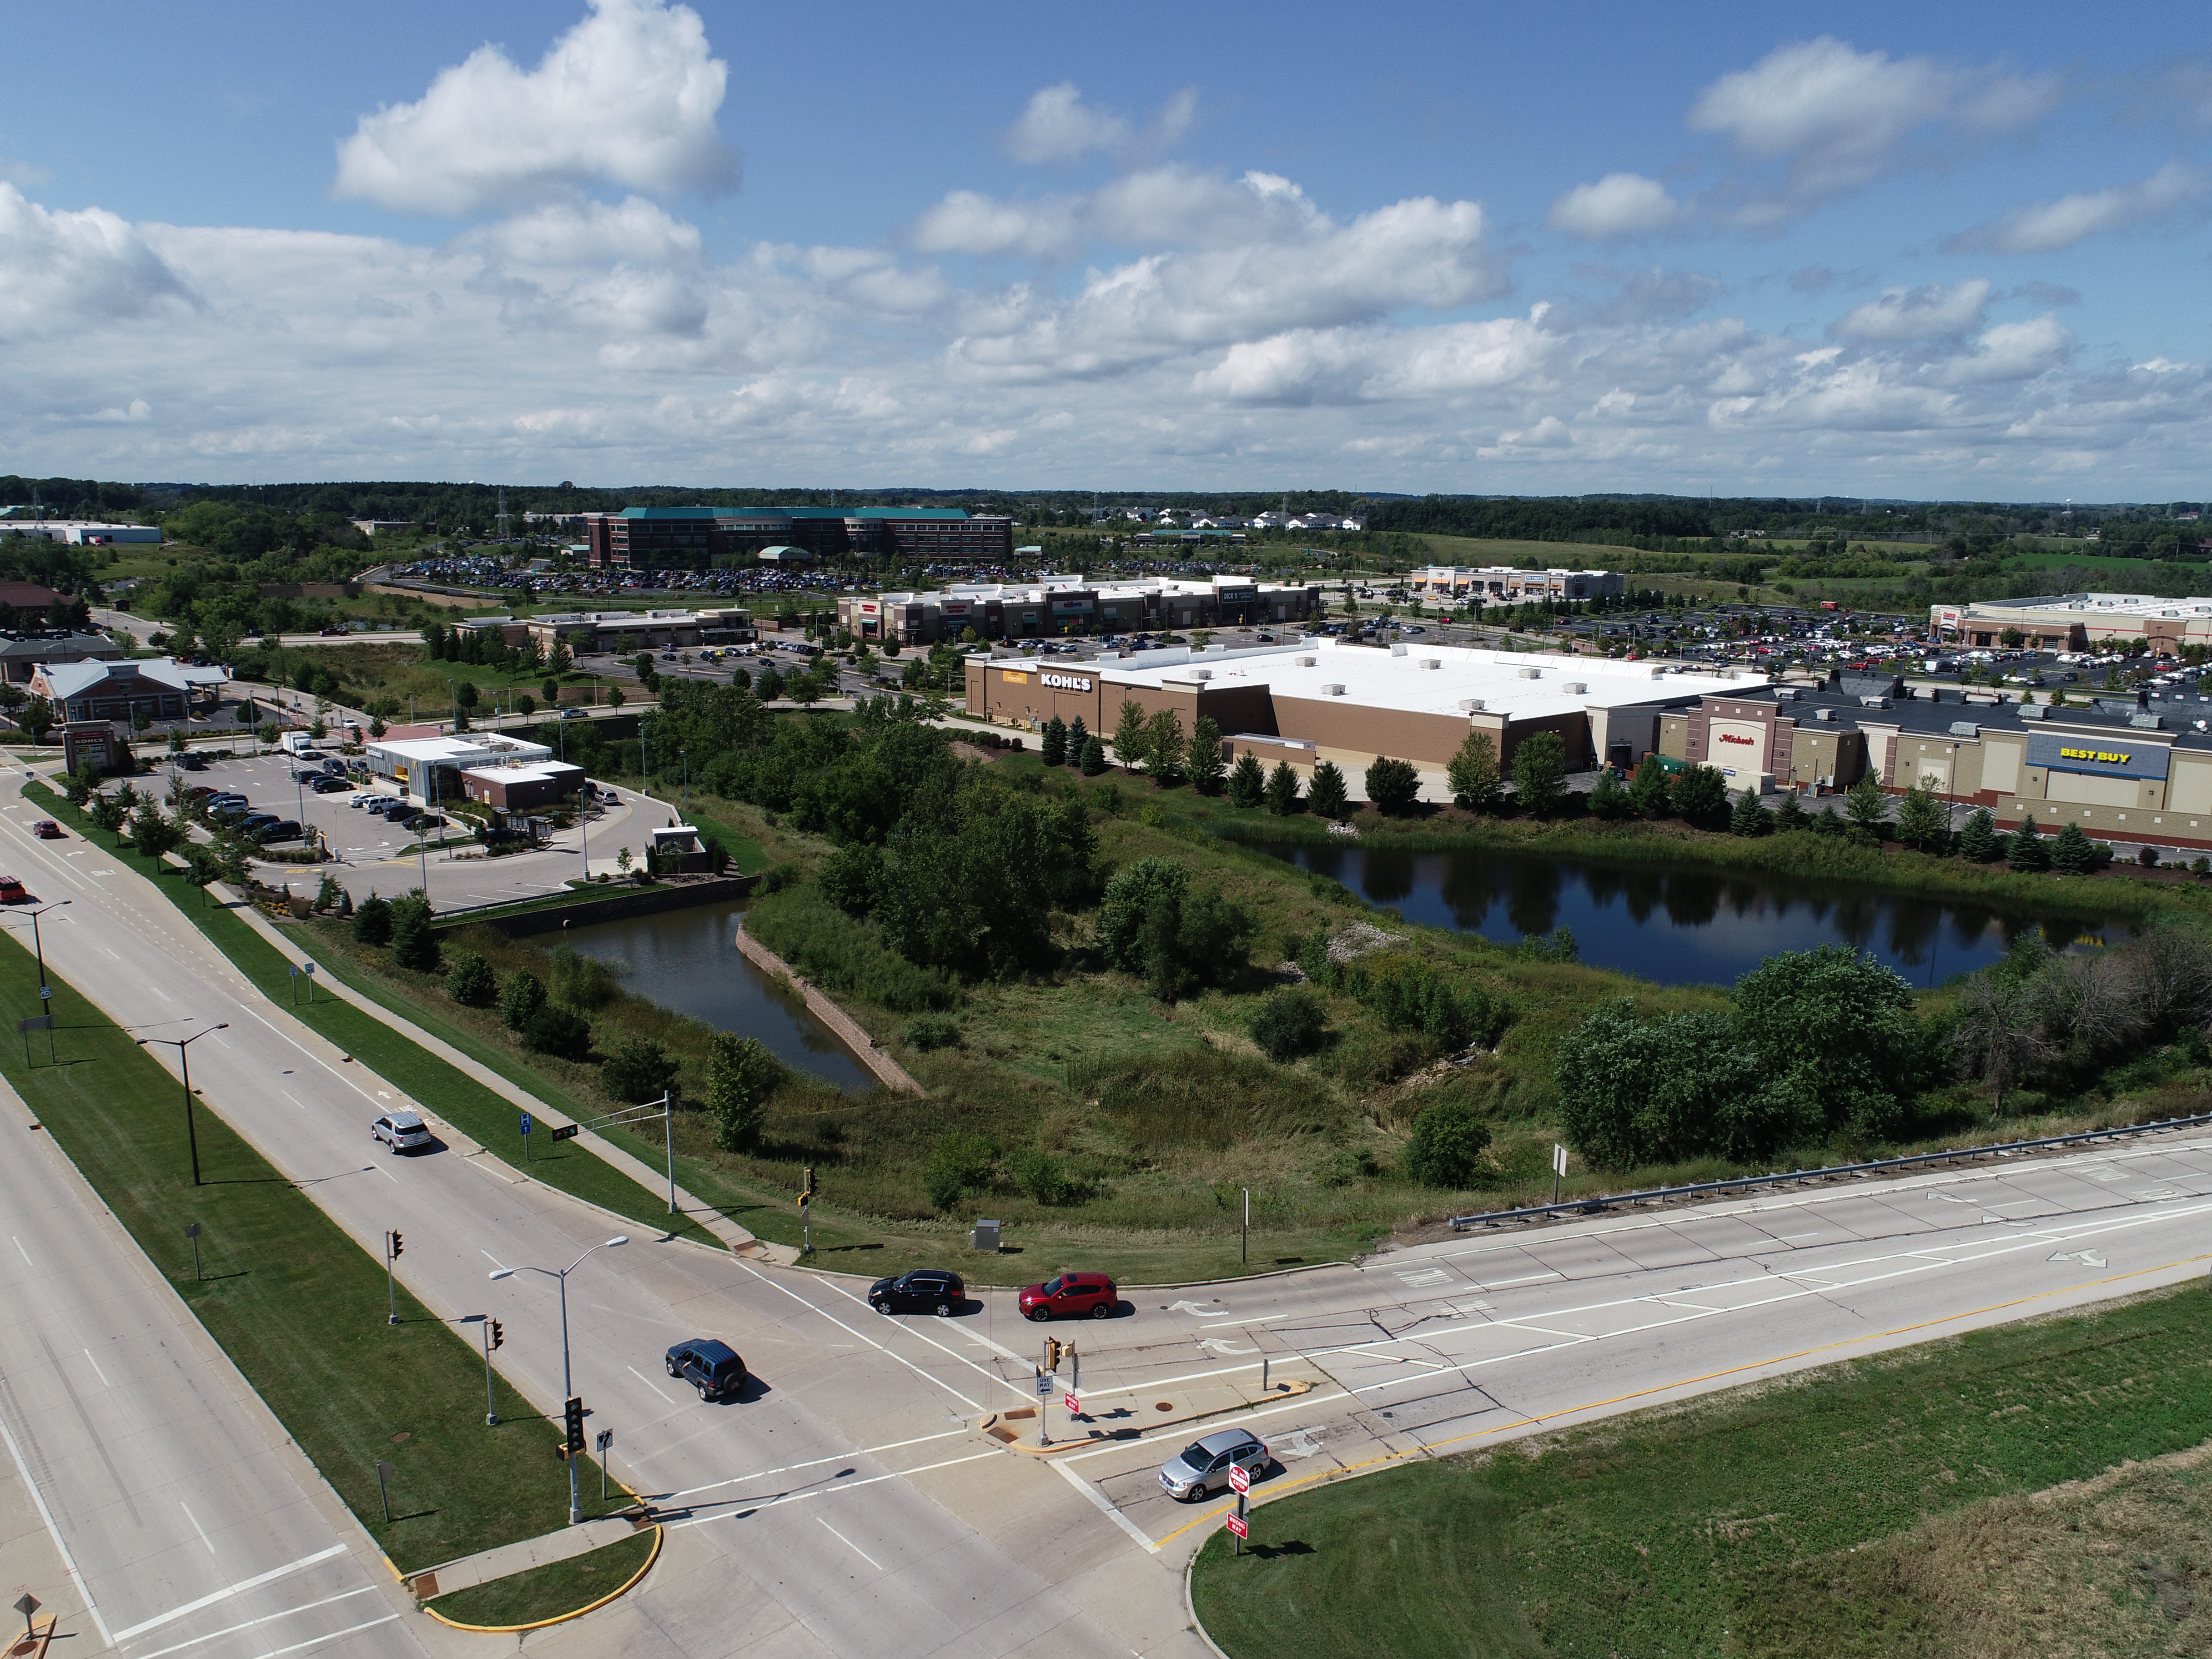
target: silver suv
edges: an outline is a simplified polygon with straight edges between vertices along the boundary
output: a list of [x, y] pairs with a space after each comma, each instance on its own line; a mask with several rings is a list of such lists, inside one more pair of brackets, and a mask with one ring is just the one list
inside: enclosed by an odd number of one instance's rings
[[1267, 1446], [1243, 1429], [1231, 1429], [1216, 1432], [1192, 1443], [1159, 1469], [1159, 1481], [1170, 1498], [1191, 1503], [1203, 1499], [1212, 1492], [1229, 1489], [1231, 1466], [1241, 1466], [1256, 1480], [1267, 1468], [1272, 1456]]

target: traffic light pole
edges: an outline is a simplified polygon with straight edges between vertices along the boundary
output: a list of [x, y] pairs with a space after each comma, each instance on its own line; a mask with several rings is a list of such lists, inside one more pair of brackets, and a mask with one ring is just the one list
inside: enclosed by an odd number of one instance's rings
[[388, 1325], [397, 1326], [400, 1322], [396, 1305], [396, 1284], [395, 1261], [404, 1247], [401, 1235], [395, 1231], [387, 1231], [385, 1239], [387, 1270], [387, 1283], [389, 1304]]
[[497, 1426], [500, 1420], [496, 1413], [494, 1390], [494, 1375], [491, 1358], [494, 1322], [487, 1316], [479, 1316], [482, 1324], [487, 1389], [486, 1426]]

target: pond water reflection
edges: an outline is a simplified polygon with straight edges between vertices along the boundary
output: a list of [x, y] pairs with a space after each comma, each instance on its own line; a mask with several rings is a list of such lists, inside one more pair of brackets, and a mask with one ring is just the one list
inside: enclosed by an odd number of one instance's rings
[[1771, 954], [1836, 941], [1868, 951], [1919, 987], [1994, 963], [2025, 933], [2039, 929], [2054, 947], [2099, 945], [2130, 937], [2133, 929], [2095, 921], [1881, 892], [1864, 887], [1691, 866], [1619, 864], [1475, 849], [1415, 853], [1338, 845], [1264, 849], [1344, 884], [1376, 904], [1394, 907], [1409, 921], [1474, 933], [1505, 944], [1565, 927], [1575, 935], [1581, 961], [1663, 983], [1731, 983]]

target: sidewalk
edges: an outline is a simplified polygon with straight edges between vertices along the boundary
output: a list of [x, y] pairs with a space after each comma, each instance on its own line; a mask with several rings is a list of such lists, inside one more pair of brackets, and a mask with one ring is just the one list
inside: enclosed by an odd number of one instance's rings
[[[566, 1127], [566, 1119], [516, 1083], [328, 975], [317, 978], [318, 990], [343, 999], [550, 1127]], [[796, 1249], [760, 1240], [709, 1204], [680, 1188], [676, 1190], [678, 1210], [696, 1220], [733, 1252], [777, 1265], [789, 1266], [799, 1258]], [[586, 1128], [576, 1138], [599, 1157], [649, 1191], [658, 1193], [666, 1188], [666, 1174]], [[306, 962], [306, 953], [255, 908], [217, 883], [208, 890], [225, 902], [289, 962]], [[486, 1150], [441, 1122], [441, 1132], [470, 1156]], [[497, 1153], [491, 1153], [520, 1181], [532, 1178]], [[422, 1102], [416, 1108], [434, 1116]]]
[[599, 1518], [564, 1528], [559, 1531], [489, 1549], [415, 1573], [406, 1583], [417, 1601], [426, 1601], [582, 1555], [621, 1540], [653, 1523], [644, 1511], [636, 1514]]

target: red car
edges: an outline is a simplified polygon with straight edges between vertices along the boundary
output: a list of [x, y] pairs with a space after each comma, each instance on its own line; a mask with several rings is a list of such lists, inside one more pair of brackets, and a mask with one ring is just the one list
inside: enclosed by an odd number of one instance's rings
[[31, 896], [19, 878], [11, 875], [0, 875], [0, 904], [11, 904], [28, 902]]
[[1101, 1319], [1114, 1316], [1118, 1305], [1118, 1291], [1112, 1279], [1101, 1273], [1065, 1273], [1044, 1283], [1028, 1287], [1020, 1293], [1019, 1305], [1024, 1316], [1033, 1321], [1086, 1316]]
[[32, 825], [33, 835], [41, 839], [57, 839], [64, 838], [64, 833], [54, 820], [39, 820]]

